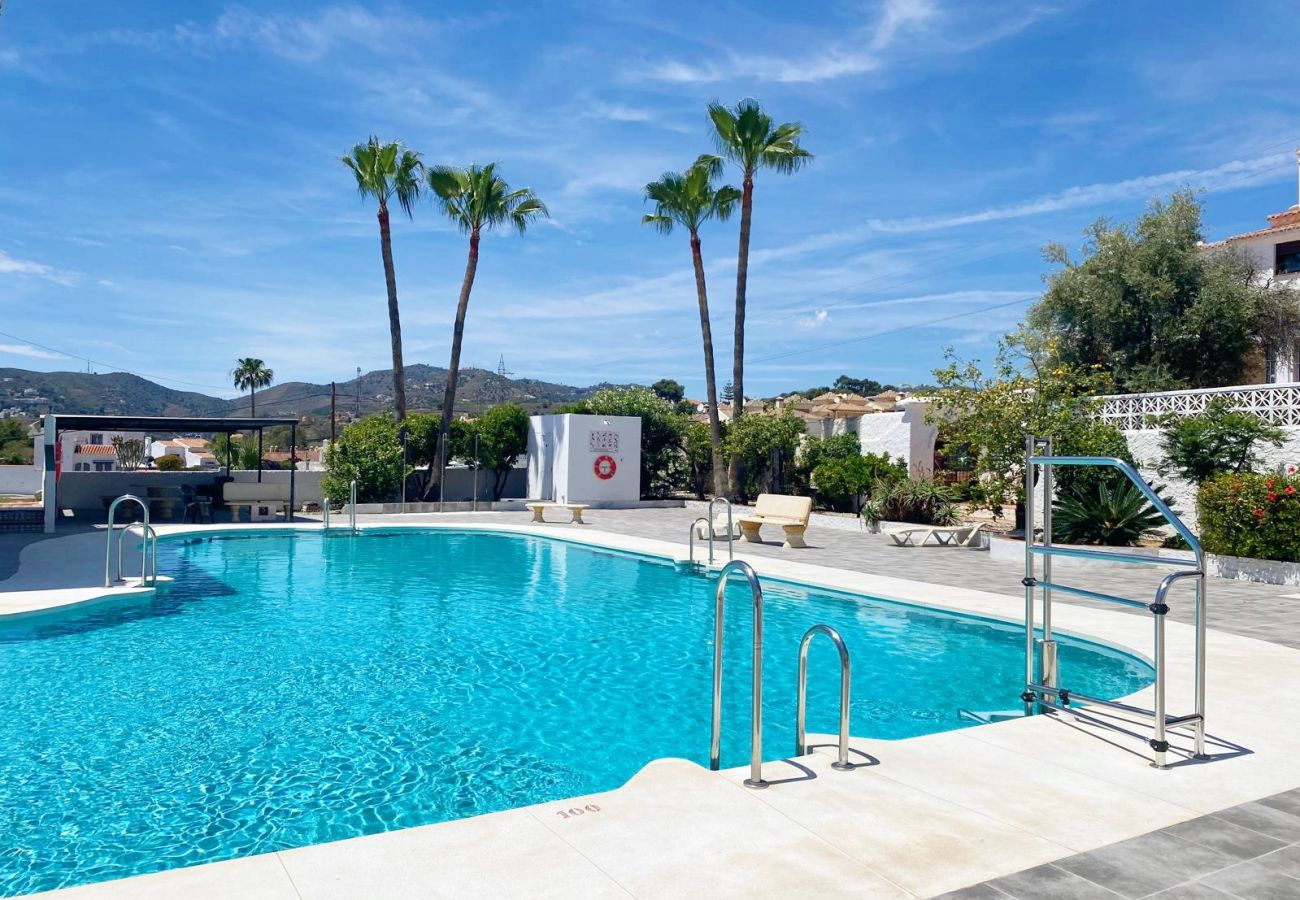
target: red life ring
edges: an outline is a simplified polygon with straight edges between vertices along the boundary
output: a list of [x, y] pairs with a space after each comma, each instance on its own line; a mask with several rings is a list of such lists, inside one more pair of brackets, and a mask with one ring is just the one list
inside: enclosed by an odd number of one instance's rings
[[608, 480], [614, 477], [617, 470], [617, 464], [613, 457], [606, 455], [601, 455], [596, 458], [593, 468], [595, 476], [602, 480]]

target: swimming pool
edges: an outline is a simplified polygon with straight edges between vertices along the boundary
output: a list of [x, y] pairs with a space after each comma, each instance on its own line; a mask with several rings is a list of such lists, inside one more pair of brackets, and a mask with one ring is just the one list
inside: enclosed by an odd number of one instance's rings
[[[0, 726], [1, 894], [13, 895], [463, 817], [617, 787], [651, 759], [675, 755], [708, 765], [714, 582], [661, 561], [549, 539], [481, 532], [399, 530], [346, 533], [273, 533], [162, 541], [158, 568], [177, 579], [154, 599], [108, 602], [33, 619], [0, 622], [0, 668], [7, 682]], [[861, 737], [900, 738], [963, 727], [956, 710], [1014, 708], [1023, 674], [1023, 631], [1010, 625], [765, 580], [765, 752], [771, 760], [791, 753], [798, 639], [811, 624], [824, 621], [842, 632], [853, 658], [853, 733]], [[723, 765], [748, 762], [750, 617], [747, 589], [738, 578], [728, 601]], [[1120, 697], [1151, 682], [1146, 663], [1097, 645], [1063, 639], [1059, 654], [1082, 692]], [[816, 642], [810, 655], [809, 730], [830, 733], [836, 728], [837, 662], [828, 642]]]

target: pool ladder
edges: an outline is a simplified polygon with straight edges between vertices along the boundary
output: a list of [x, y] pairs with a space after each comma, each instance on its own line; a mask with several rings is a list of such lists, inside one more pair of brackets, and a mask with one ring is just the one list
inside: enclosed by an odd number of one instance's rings
[[[126, 494], [115, 499], [109, 506], [106, 537], [104, 583], [104, 588], [110, 588], [124, 581], [122, 570], [122, 539], [130, 529], [139, 525], [142, 530], [141, 563], [141, 586], [155, 586], [157, 581], [156, 554], [157, 534], [155, 529], [150, 525], [148, 504], [136, 495]], [[116, 509], [124, 502], [135, 503], [141, 507], [143, 519], [142, 523], [131, 523], [126, 525], [119, 531], [115, 525]], [[115, 532], [117, 540], [116, 569], [112, 569], [114, 540]], [[148, 564], [151, 559], [153, 564], [152, 573]]]
[[[352, 532], [356, 533], [356, 515], [357, 481], [352, 479], [349, 489], [349, 527]], [[323, 516], [323, 530], [329, 530], [331, 517], [330, 498], [326, 496], [322, 500]]]
[[713, 509], [715, 504], [720, 503], [725, 506], [727, 518], [727, 544], [729, 561], [734, 560], [734, 530], [732, 505], [728, 498], [722, 497], [714, 497], [709, 502], [707, 509], [708, 517], [698, 517], [691, 523], [688, 542], [689, 550], [689, 563], [693, 569], [695, 565], [694, 548], [698, 525], [704, 522], [708, 539], [708, 565], [712, 566], [715, 558], [714, 549], [714, 540], [715, 534]]
[[[714, 662], [713, 670], [710, 769], [716, 771], [720, 769], [722, 686], [722, 663], [724, 639], [724, 615], [726, 586], [732, 573], [740, 573], [745, 577], [750, 588], [753, 607], [753, 669], [751, 689], [751, 746], [750, 775], [743, 782], [746, 787], [760, 789], [769, 786], [762, 776], [763, 660], [763, 593], [755, 570], [746, 561], [734, 560], [725, 565], [719, 573], [715, 597]], [[796, 716], [796, 756], [808, 753], [805, 730], [807, 653], [812, 640], [819, 634], [825, 634], [835, 644], [840, 660], [840, 714], [837, 761], [832, 767], [841, 770], [851, 770], [855, 767], [848, 760], [850, 693], [850, 665], [848, 651], [840, 635], [830, 626], [821, 624], [811, 627], [800, 642], [798, 692]]]

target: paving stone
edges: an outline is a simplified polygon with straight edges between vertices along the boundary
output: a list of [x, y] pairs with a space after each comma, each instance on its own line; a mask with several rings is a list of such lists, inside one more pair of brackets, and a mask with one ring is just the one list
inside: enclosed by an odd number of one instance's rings
[[1280, 873], [1288, 875], [1294, 878], [1300, 879], [1300, 845], [1292, 845], [1292, 846], [1260, 858], [1258, 862], [1262, 865]]
[[1252, 859], [1285, 847], [1288, 842], [1236, 825], [1215, 816], [1204, 816], [1164, 829], [1165, 833], [1202, 846], [1211, 848], [1239, 860]]
[[1187, 842], [1164, 832], [1156, 832], [1056, 861], [1054, 865], [1101, 885], [1125, 897], [1138, 898], [1191, 880], [1203, 874], [1219, 870], [1236, 862], [1236, 858], [1205, 846]]
[[1300, 817], [1300, 788], [1259, 800], [1264, 805]]
[[1194, 882], [1171, 888], [1150, 896], [1147, 900], [1233, 900], [1230, 895], [1199, 882]]
[[1243, 900], [1297, 900], [1300, 896], [1300, 880], [1296, 879], [1277, 871], [1260, 860], [1251, 860], [1205, 877], [1201, 882]]
[[986, 883], [961, 889], [941, 895], [933, 900], [1009, 900], [1010, 895]]
[[1215, 816], [1240, 826], [1289, 842], [1300, 842], [1300, 816], [1293, 815], [1259, 800], [1215, 813]]
[[1097, 884], [1054, 865], [1048, 864], [994, 880], [988, 883], [1019, 900], [1113, 900], [1120, 895]]

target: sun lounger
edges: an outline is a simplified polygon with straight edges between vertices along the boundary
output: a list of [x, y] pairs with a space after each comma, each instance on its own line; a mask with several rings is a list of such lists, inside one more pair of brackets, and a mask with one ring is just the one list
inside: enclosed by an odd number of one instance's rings
[[735, 520], [742, 530], [742, 540], [749, 542], [761, 542], [760, 529], [764, 524], [780, 526], [783, 530], [785, 548], [805, 548], [804, 535], [808, 526], [812, 503], [811, 498], [785, 495], [760, 494], [752, 512]]
[[913, 528], [895, 529], [884, 532], [899, 546], [922, 546], [933, 538], [935, 544], [942, 546], [954, 546], [969, 547], [974, 543], [984, 523], [977, 523], [972, 525], [952, 526], [918, 526]]

